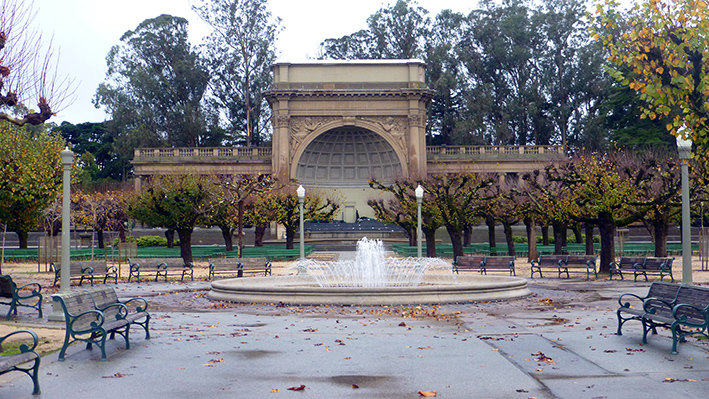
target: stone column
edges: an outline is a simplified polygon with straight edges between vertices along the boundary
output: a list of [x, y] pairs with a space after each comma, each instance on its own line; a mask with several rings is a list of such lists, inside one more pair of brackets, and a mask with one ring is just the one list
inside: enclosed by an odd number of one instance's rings
[[281, 183], [286, 183], [290, 180], [289, 172], [290, 168], [289, 159], [289, 154], [290, 150], [289, 145], [289, 121], [290, 119], [287, 99], [280, 99], [275, 102], [273, 122], [274, 128], [272, 143], [272, 170], [273, 176], [277, 178]]

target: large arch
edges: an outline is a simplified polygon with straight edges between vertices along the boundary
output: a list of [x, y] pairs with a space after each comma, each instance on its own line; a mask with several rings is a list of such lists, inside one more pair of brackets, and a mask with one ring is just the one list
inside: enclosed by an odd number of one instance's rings
[[403, 175], [405, 160], [403, 161], [390, 142], [381, 135], [369, 129], [351, 125], [347, 125], [327, 130], [314, 136], [306, 143], [302, 143], [293, 163], [293, 177], [300, 182], [309, 186], [332, 187], [368, 187], [368, 179], [375, 178], [383, 182], [391, 182]]

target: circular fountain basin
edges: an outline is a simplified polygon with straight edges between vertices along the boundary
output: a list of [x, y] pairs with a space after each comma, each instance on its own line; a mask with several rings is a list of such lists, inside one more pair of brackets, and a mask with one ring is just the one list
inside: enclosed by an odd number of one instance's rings
[[420, 285], [397, 287], [320, 287], [311, 275], [287, 276], [240, 278], [214, 281], [208, 295], [209, 299], [245, 303], [281, 303], [293, 305], [384, 305], [435, 304], [510, 299], [526, 296], [532, 294], [527, 285], [527, 280], [523, 278], [502, 276], [458, 275], [454, 280], [449, 276], [432, 275], [425, 277]]

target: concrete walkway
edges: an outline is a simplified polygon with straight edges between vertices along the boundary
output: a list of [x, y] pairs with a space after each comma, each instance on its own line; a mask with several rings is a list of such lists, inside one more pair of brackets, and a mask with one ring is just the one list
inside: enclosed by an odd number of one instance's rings
[[[705, 398], [709, 388], [709, 342], [692, 339], [680, 346], [679, 355], [670, 355], [671, 339], [668, 330], [650, 337], [648, 345], [641, 345], [641, 324], [627, 322], [623, 336], [615, 336], [617, 299], [620, 292], [646, 292], [648, 284], [609, 281], [549, 281], [530, 283], [535, 296], [508, 302], [412, 307], [280, 307], [276, 305], [216, 305], [203, 298], [207, 283], [119, 285], [123, 295], [147, 295], [153, 308], [152, 340], [145, 340], [140, 328], [131, 329], [131, 350], [125, 350], [120, 337], [109, 345], [107, 362], [100, 362], [100, 350], [89, 351], [77, 343], [69, 349], [65, 362], [56, 361], [56, 353], [42, 358], [40, 381], [43, 398], [191, 398], [198, 397], [221, 398], [419, 398], [418, 391], [437, 391], [440, 398]], [[17, 372], [0, 379], [0, 398], [31, 398], [31, 379]], [[302, 391], [287, 390], [305, 385]]]

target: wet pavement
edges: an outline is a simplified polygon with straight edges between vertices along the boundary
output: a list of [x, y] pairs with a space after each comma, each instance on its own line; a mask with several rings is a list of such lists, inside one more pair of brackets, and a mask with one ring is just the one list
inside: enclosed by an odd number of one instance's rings
[[[626, 323], [623, 336], [615, 336], [617, 297], [624, 292], [646, 293], [649, 284], [628, 282], [548, 280], [529, 283], [534, 295], [513, 301], [435, 306], [366, 307], [299, 307], [274, 304], [228, 304], [211, 302], [205, 297], [209, 286], [207, 282], [119, 284], [120, 296], [146, 296], [151, 303], [151, 340], [145, 340], [140, 328], [131, 329], [131, 350], [125, 350], [120, 337], [108, 345], [108, 361], [102, 363], [99, 350], [88, 351], [80, 344], [71, 345], [64, 362], [56, 362], [57, 353], [43, 356], [40, 377], [43, 398], [131, 398], [197, 397], [252, 398], [302, 397], [315, 398], [419, 398], [419, 391], [435, 391], [440, 398], [601, 398], [664, 397], [705, 398], [709, 388], [709, 342], [691, 338], [679, 347], [679, 355], [670, 355], [671, 337], [666, 329], [649, 338], [648, 345], [641, 345], [642, 330], [639, 323]], [[18, 372], [0, 378], [0, 398], [31, 398], [31, 380]]]

